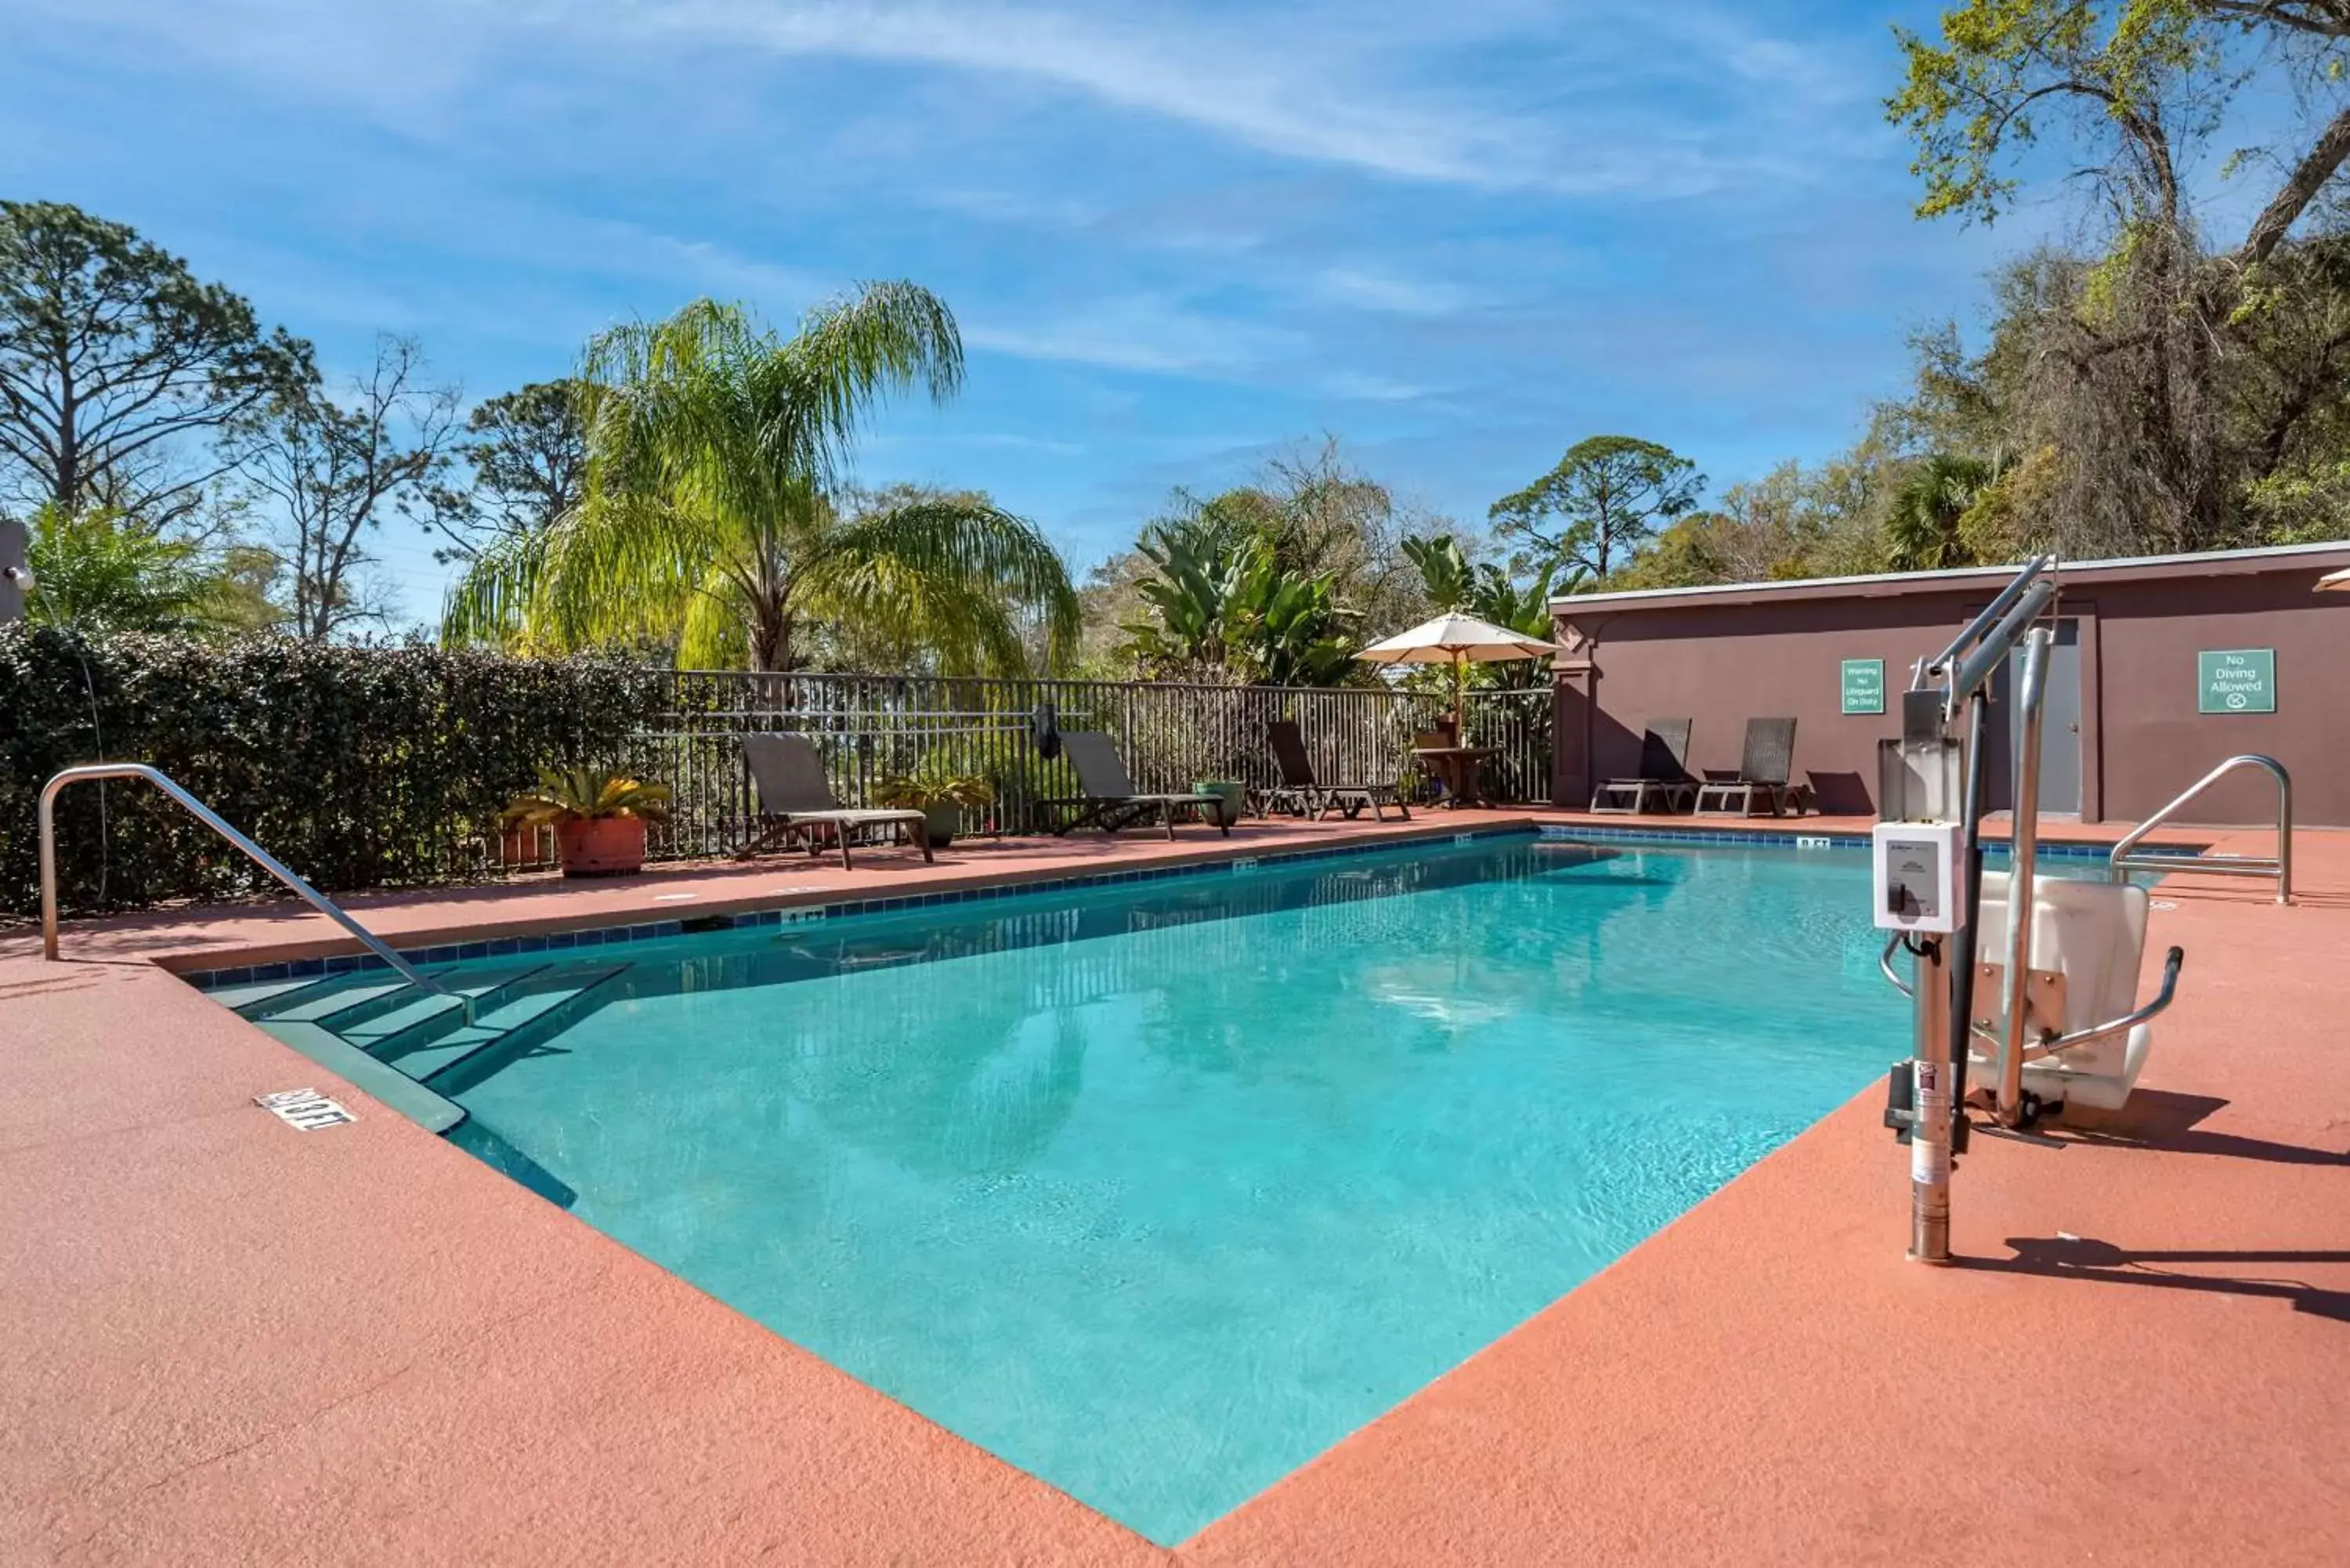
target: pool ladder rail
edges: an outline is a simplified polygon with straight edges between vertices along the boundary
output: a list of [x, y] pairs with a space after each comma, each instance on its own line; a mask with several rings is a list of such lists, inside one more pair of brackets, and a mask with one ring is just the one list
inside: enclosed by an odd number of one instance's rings
[[410, 985], [447, 997], [462, 1009], [469, 1024], [473, 1019], [471, 999], [426, 976], [332, 900], [161, 771], [148, 764], [107, 763], [69, 767], [53, 775], [42, 787], [36, 808], [44, 959], [53, 961], [59, 960], [59, 925], [54, 816], [55, 799], [68, 784], [117, 778], [142, 780], [157, 787], [291, 890], [334, 920]]
[[[283, 1042], [356, 1082], [436, 1131], [445, 1131], [464, 1115], [438, 1091], [462, 1088], [468, 1066], [476, 1072], [492, 1061], [494, 1049], [553, 1032], [610, 997], [604, 989], [627, 965], [529, 963], [476, 973], [463, 980], [425, 974], [349, 913], [161, 771], [148, 764], [107, 763], [62, 769], [45, 784], [37, 803], [44, 957], [54, 961], [60, 957], [54, 812], [55, 798], [71, 784], [121, 778], [151, 783], [347, 932], [390, 970], [389, 977], [364, 970], [224, 988], [215, 997]], [[408, 1084], [433, 1092], [418, 1096]]]
[[[2293, 815], [2292, 786], [2289, 772], [2274, 757], [2246, 753], [2227, 758], [2178, 796], [2151, 815], [2116, 844], [2109, 861], [2114, 880], [2125, 880], [2132, 870], [2268, 877], [2276, 881], [2276, 904], [2292, 904], [2292, 846]], [[2276, 847], [2272, 857], [2221, 857], [2139, 849], [2141, 841], [2226, 775], [2241, 769], [2258, 769], [2270, 774], [2277, 788]]]

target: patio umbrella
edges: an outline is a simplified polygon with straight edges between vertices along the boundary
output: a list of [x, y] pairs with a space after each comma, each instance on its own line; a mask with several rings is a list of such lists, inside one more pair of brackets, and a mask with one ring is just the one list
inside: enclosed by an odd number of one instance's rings
[[1455, 734], [1461, 734], [1466, 663], [1504, 661], [1548, 656], [1560, 650], [1553, 644], [1454, 611], [1364, 649], [1355, 656], [1358, 660], [1377, 664], [1450, 664], [1453, 670]]
[[2350, 592], [2350, 568], [2345, 568], [2319, 578], [2314, 590], [2321, 592], [2333, 591]]

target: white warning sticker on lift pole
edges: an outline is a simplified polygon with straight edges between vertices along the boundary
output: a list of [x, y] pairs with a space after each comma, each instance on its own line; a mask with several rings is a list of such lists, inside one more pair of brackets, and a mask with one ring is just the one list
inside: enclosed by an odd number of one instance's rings
[[311, 1087], [255, 1096], [253, 1103], [270, 1111], [287, 1125], [305, 1132], [357, 1121], [355, 1116], [337, 1102], [326, 1097]]

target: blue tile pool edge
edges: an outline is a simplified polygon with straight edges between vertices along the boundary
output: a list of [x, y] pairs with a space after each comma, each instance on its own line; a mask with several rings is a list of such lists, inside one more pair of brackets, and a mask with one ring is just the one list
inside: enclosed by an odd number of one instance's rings
[[[1220, 875], [1411, 846], [1510, 836], [1659, 846], [1725, 846], [1804, 849], [1866, 849], [1871, 840], [1862, 835], [1806, 833], [1797, 825], [1763, 828], [1679, 828], [1526, 823], [1523, 820], [1474, 828], [1442, 830], [1371, 842], [1230, 856], [1171, 866], [1085, 873], [921, 894], [776, 906], [770, 909], [594, 928], [555, 935], [486, 940], [397, 950], [411, 963], [432, 965], [492, 957], [517, 956], [851, 916], [885, 914], [928, 907], [1169, 878]], [[234, 985], [311, 978], [388, 968], [375, 954], [355, 954], [181, 972], [178, 977], [202, 992]], [[2042, 842], [2040, 854], [2059, 858], [2104, 859], [2110, 848], [2102, 843]], [[2178, 846], [2181, 855], [2196, 854], [2202, 846]]]
[[[432, 965], [484, 958], [571, 950], [702, 933], [767, 927], [837, 918], [896, 913], [922, 908], [1171, 878], [1252, 872], [1268, 867], [1421, 846], [1512, 836], [1535, 836], [1536, 828], [1522, 819], [1483, 827], [1438, 830], [1370, 842], [1230, 856], [1177, 865], [1078, 874], [920, 894], [784, 905], [775, 908], [588, 929], [547, 936], [499, 939], [395, 950], [411, 964]], [[199, 990], [388, 969], [380, 957], [364, 953], [180, 972], [175, 977]], [[1542, 836], [1577, 836], [1544, 828]]]

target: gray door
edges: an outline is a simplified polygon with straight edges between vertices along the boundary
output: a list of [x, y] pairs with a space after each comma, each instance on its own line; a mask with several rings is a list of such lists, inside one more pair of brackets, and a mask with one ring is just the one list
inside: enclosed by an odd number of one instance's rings
[[[2078, 814], [2081, 808], [2081, 728], [2082, 708], [2080, 657], [2077, 620], [2066, 618], [2056, 623], [2056, 639], [2050, 651], [2042, 728], [2038, 806], [2043, 814]], [[2020, 690], [2023, 652], [2020, 647], [2012, 654], [2003, 699], [2009, 711], [2009, 759], [2020, 753], [2021, 710], [2011, 695]], [[2012, 760], [2005, 765], [2011, 780], [2013, 773]], [[1999, 794], [2012, 794], [2012, 785]]]

